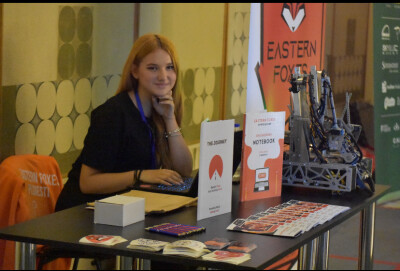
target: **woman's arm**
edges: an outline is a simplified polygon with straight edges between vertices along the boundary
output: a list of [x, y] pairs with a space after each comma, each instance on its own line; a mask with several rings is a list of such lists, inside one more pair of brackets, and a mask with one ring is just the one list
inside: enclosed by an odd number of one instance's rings
[[[182, 135], [183, 134], [175, 133], [174, 136], [169, 136], [167, 140], [168, 140], [169, 147], [173, 169], [175, 170], [183, 176], [191, 176], [192, 172], [193, 163], [191, 154]], [[169, 93], [161, 97], [152, 97], [152, 102], [153, 106], [158, 113], [163, 118], [165, 125], [166, 131], [170, 132], [174, 131], [179, 128], [174, 112], [175, 105], [172, 96], [172, 90]]]
[[[171, 158], [173, 169], [179, 172], [183, 176], [191, 176], [193, 163], [191, 154], [181, 133], [174, 133], [170, 136], [168, 136], [167, 141], [168, 141]], [[164, 119], [167, 132], [172, 132], [179, 128], [175, 118], [169, 119]]]
[[[92, 167], [82, 164], [80, 176], [80, 188], [83, 194], [107, 194], [121, 191], [133, 186], [135, 183], [134, 175], [136, 171], [132, 171], [117, 173], [104, 173]], [[158, 183], [167, 185], [184, 183], [178, 173], [172, 170], [164, 169], [159, 169], [157, 170], [143, 170], [141, 174], [140, 181], [148, 183]]]
[[88, 166], [84, 164], [82, 164], [80, 176], [80, 188], [82, 193], [91, 194], [107, 194], [116, 192], [121, 191], [126, 189], [134, 184], [134, 171], [123, 172], [119, 173], [104, 173], [94, 168]]

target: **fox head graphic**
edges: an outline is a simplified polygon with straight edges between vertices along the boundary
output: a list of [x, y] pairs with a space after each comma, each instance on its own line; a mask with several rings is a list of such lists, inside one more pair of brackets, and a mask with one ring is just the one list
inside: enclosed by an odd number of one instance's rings
[[281, 15], [283, 19], [288, 26], [291, 31], [294, 32], [296, 31], [304, 19], [306, 15], [305, 8], [305, 4], [303, 3], [284, 3]]

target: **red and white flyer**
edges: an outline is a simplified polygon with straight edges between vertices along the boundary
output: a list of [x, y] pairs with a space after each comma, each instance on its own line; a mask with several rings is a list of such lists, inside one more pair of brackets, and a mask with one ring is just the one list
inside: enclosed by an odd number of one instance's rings
[[251, 255], [248, 253], [235, 252], [219, 250], [217, 250], [213, 252], [202, 256], [202, 259], [212, 261], [219, 261], [226, 262], [234, 264], [239, 264], [250, 259], [251, 259]]
[[91, 244], [98, 245], [112, 246], [116, 244], [129, 241], [119, 236], [108, 235], [104, 235], [92, 234], [93, 235], [88, 235], [81, 238], [79, 241], [81, 243]]

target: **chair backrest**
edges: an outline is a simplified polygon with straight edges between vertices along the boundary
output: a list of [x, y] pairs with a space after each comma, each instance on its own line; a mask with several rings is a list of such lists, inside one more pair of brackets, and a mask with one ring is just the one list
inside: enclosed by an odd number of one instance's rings
[[[54, 212], [55, 205], [63, 186], [62, 178], [58, 164], [54, 158], [50, 156], [28, 154], [26, 155], [16, 155], [6, 158], [0, 165], [0, 227], [10, 226], [30, 219], [49, 214]], [[15, 247], [14, 242], [0, 240], [0, 269], [14, 269]]]

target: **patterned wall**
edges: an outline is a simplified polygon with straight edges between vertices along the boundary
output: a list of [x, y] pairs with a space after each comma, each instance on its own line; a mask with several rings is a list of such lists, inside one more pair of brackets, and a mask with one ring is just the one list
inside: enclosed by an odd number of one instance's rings
[[221, 70], [219, 67], [210, 67], [208, 68], [202, 68], [188, 69], [183, 72], [183, 82], [182, 87], [184, 107], [183, 124], [185, 136], [194, 140], [199, 137], [201, 122], [206, 119], [215, 119], [218, 115], [219, 93], [217, 90], [220, 84]]
[[4, 115], [4, 128], [2, 143], [5, 147], [3, 155], [22, 154], [30, 153], [55, 156], [64, 174], [67, 172], [83, 146], [83, 141], [89, 127], [91, 111], [114, 94], [120, 79], [120, 75], [108, 75], [104, 76], [82, 78], [75, 80], [50, 81], [35, 83], [29, 83], [16, 86], [3, 87], [3, 100], [8, 101], [4, 106], [4, 111], [9, 113]]
[[198, 168], [199, 158], [199, 139], [201, 123], [204, 119], [214, 120], [219, 118], [219, 106], [220, 94], [219, 89], [221, 82], [221, 67], [210, 67], [208, 68], [202, 68], [188, 69], [183, 72], [183, 80], [182, 87], [184, 110], [182, 125], [182, 129], [185, 139], [188, 143], [193, 157], [194, 168]]
[[235, 119], [236, 123], [240, 123], [242, 129], [243, 127], [243, 115], [246, 111], [247, 80], [248, 60], [249, 31], [250, 15], [250, 5], [237, 5], [233, 4], [230, 11], [232, 24], [229, 25], [228, 34], [228, 61], [227, 84], [227, 90], [225, 112], [226, 119], [233, 118]]
[[[243, 123], [243, 115], [246, 109], [247, 79], [247, 63], [249, 34], [250, 12], [250, 4], [229, 4], [229, 22], [227, 32], [227, 48], [221, 50], [227, 50], [226, 74], [222, 75], [221, 67], [200, 67], [192, 69], [188, 69], [184, 72], [182, 89], [184, 94], [184, 107], [183, 132], [191, 150], [194, 162], [194, 167], [198, 169], [199, 155], [200, 126], [202, 121], [206, 119], [215, 120], [220, 119], [221, 111], [225, 111], [225, 119], [235, 119], [235, 122], [240, 124], [241, 130]], [[225, 108], [221, 108], [221, 92], [226, 91], [225, 100]], [[221, 90], [221, 81], [223, 76], [226, 76], [226, 89]]]
[[60, 6], [58, 27], [59, 37], [58, 62], [57, 61], [58, 75], [58, 79], [75, 79], [90, 76], [92, 67], [92, 45], [93, 23], [93, 7], [65, 6]]
[[33, 154], [50, 155], [55, 157], [60, 166], [63, 176], [67, 174], [83, 147], [83, 142], [90, 123], [90, 115], [93, 109], [104, 102], [115, 93], [119, 83], [120, 74], [112, 74], [93, 76], [93, 50], [94, 8], [85, 6], [58, 6], [58, 30], [57, 75], [57, 80], [53, 80], [38, 82], [31, 82], [8, 86], [3, 86], [2, 94], [3, 104], [3, 127], [1, 135], [2, 149], [1, 157], [5, 157], [15, 154]]

